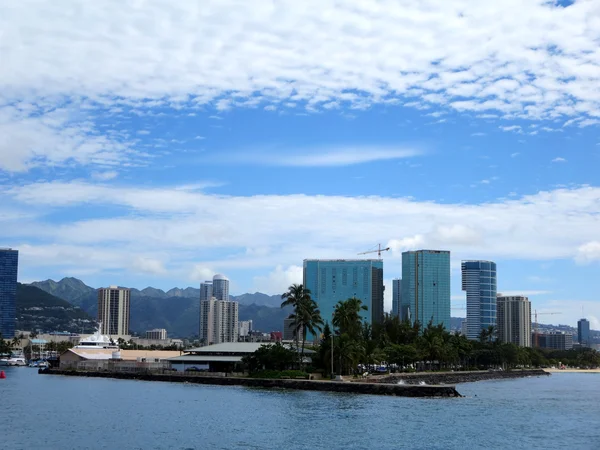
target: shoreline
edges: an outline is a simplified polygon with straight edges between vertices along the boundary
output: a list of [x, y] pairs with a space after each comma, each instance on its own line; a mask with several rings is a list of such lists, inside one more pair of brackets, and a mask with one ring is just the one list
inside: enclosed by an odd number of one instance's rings
[[600, 368], [596, 369], [576, 369], [573, 368], [569, 369], [542, 369], [546, 372], [550, 374], [559, 373], [596, 373], [600, 374]]
[[288, 389], [312, 391], [349, 393], [406, 397], [437, 398], [447, 398], [462, 397], [453, 385], [441, 384], [433, 385], [351, 382], [321, 381], [301, 379], [268, 379], [182, 375], [129, 373], [117, 372], [95, 372], [53, 369], [38, 370], [38, 374], [103, 378], [107, 378], [150, 381], [233, 386], [238, 386], [273, 389]]
[[552, 374], [542, 369], [531, 369], [529, 370], [491, 371], [468, 371], [446, 372], [406, 373], [391, 374], [371, 379], [366, 382], [373, 383], [397, 383], [401, 381], [406, 385], [415, 385], [421, 383], [425, 383], [428, 385], [440, 385], [449, 384], [453, 385], [480, 381], [523, 378], [530, 377], [549, 376]]

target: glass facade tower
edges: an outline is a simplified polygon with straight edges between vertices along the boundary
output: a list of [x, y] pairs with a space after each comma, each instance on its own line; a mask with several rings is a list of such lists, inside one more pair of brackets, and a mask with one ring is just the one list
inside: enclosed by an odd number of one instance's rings
[[9, 340], [13, 338], [15, 333], [16, 311], [16, 295], [18, 267], [18, 251], [10, 249], [0, 249], [0, 332], [5, 340]]
[[402, 269], [401, 302], [400, 312], [402, 319], [408, 319], [413, 323], [418, 320], [425, 327], [431, 319], [434, 325], [442, 324], [450, 331], [450, 251], [420, 250], [418, 251], [402, 252]]
[[590, 323], [587, 319], [583, 318], [578, 321], [578, 341], [581, 346], [587, 347], [591, 347], [590, 332]]
[[497, 307], [496, 303], [497, 293], [496, 263], [489, 261], [463, 261], [461, 265], [462, 279], [462, 290], [466, 292], [467, 320], [467, 337], [470, 339], [478, 339], [482, 329], [486, 329], [490, 326], [496, 326], [497, 312]]
[[335, 306], [339, 301], [354, 297], [359, 299], [368, 307], [368, 311], [361, 311], [362, 318], [369, 323], [379, 323], [383, 320], [384, 309], [383, 260], [303, 260], [303, 281], [304, 287], [310, 290], [312, 297], [319, 306], [323, 320], [331, 323]]
[[392, 279], [392, 315], [402, 318], [401, 311], [402, 285], [402, 279]]

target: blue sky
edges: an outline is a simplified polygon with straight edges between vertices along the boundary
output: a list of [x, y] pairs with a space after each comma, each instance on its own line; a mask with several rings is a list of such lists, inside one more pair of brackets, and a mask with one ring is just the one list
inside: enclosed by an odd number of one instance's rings
[[600, 301], [590, 281], [597, 276], [600, 258], [600, 189], [597, 176], [600, 160], [600, 10], [597, 2], [504, 1], [484, 3], [472, 0], [408, 2], [379, 1], [278, 3], [229, 1], [216, 2], [106, 1], [76, 7], [29, 1], [0, 6], [0, 26], [8, 37], [0, 47], [0, 242], [21, 251], [20, 279], [24, 282], [75, 275], [91, 286], [117, 284], [140, 288], [194, 285], [220, 271], [231, 278], [233, 294], [259, 290], [273, 295], [300, 280], [303, 258], [350, 258], [381, 243], [393, 249], [384, 256], [389, 310], [392, 278], [400, 276], [401, 251], [422, 248], [446, 249], [452, 251], [454, 307], [464, 306], [459, 267], [461, 259], [489, 259], [498, 262], [499, 291], [529, 295], [536, 310], [561, 313], [539, 321], [574, 324], [583, 312], [600, 329]]

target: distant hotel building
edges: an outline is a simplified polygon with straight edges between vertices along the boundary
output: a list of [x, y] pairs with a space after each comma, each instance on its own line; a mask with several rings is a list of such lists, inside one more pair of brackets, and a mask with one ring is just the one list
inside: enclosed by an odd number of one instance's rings
[[591, 347], [590, 330], [590, 323], [587, 319], [583, 318], [578, 321], [578, 341], [580, 346], [587, 347]]
[[224, 275], [218, 274], [213, 277], [212, 282], [206, 282], [201, 284], [200, 291], [200, 319], [199, 336], [201, 341], [208, 345], [226, 342], [238, 342], [239, 325], [238, 316], [239, 307], [238, 302], [229, 301], [229, 281]]
[[145, 335], [145, 339], [152, 340], [166, 340], [167, 338], [167, 330], [165, 329], [152, 329], [154, 330], [150, 330], [146, 331]]
[[401, 312], [402, 285], [402, 279], [392, 279], [392, 315], [399, 317], [403, 319]]
[[245, 321], [239, 321], [238, 330], [238, 337], [246, 337], [250, 335], [250, 334], [253, 330], [253, 322], [252, 320], [249, 320]]
[[401, 302], [400, 312], [402, 319], [405, 315], [413, 323], [418, 320], [424, 327], [432, 320], [434, 325], [443, 324], [448, 331], [451, 327], [450, 316], [450, 251], [420, 250], [417, 251], [402, 252], [402, 269]]
[[18, 251], [11, 249], [0, 249], [0, 333], [5, 340], [11, 340], [15, 335], [16, 309], [16, 297], [18, 266]]
[[562, 332], [553, 332], [551, 333], [538, 333], [537, 340], [539, 349], [540, 348], [559, 350], [571, 350], [573, 347], [573, 337], [571, 334]]
[[98, 320], [101, 324], [101, 328], [100, 333], [106, 335], [113, 335], [122, 336], [129, 335], [130, 315], [130, 289], [124, 288], [120, 288], [116, 286], [111, 286], [108, 288], [102, 288], [98, 289]]
[[531, 304], [527, 297], [523, 296], [503, 296], [499, 293], [496, 299], [497, 307], [497, 323], [498, 341], [506, 343], [511, 343], [523, 347], [532, 347], [531, 334]]
[[491, 326], [496, 326], [496, 318], [497, 314], [496, 301], [497, 288], [496, 267], [496, 263], [489, 261], [462, 261], [461, 265], [462, 281], [462, 290], [466, 292], [467, 338], [474, 340], [478, 339], [482, 330], [488, 329]]
[[[283, 340], [290, 341], [296, 341], [296, 333], [294, 323], [296, 319], [288, 317], [288, 318], [284, 319], [283, 324], [283, 332], [282, 334]], [[303, 329], [299, 329], [297, 337], [298, 341], [302, 341], [303, 337]]]
[[383, 321], [384, 305], [383, 260], [370, 259], [368, 260], [303, 260], [303, 281], [304, 287], [310, 290], [312, 297], [319, 306], [323, 320], [331, 323], [335, 305], [340, 301], [355, 297], [361, 300], [363, 305], [368, 307], [368, 311], [361, 311], [362, 318], [371, 324]]

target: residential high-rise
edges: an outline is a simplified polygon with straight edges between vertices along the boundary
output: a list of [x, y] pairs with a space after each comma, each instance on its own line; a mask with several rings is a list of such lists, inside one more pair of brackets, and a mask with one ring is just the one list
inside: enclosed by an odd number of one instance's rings
[[402, 315], [406, 310], [406, 317], [413, 323], [418, 320], [424, 327], [432, 320], [434, 325], [443, 324], [447, 330], [450, 330], [450, 252], [437, 250], [419, 250], [402, 252], [402, 278], [401, 311]]
[[13, 338], [15, 334], [16, 310], [16, 297], [18, 266], [18, 251], [11, 249], [0, 249], [0, 333], [4, 339], [9, 340]]
[[[295, 319], [289, 317], [284, 319], [283, 324], [283, 340], [292, 341], [296, 341], [296, 332], [294, 324]], [[303, 329], [299, 329], [297, 335], [298, 341], [302, 341], [303, 335]]]
[[253, 322], [252, 320], [248, 320], [246, 321], [239, 321], [238, 324], [238, 337], [244, 337], [249, 336], [253, 329]]
[[217, 274], [213, 277], [212, 286], [212, 297], [218, 300], [229, 301], [229, 279], [221, 274]]
[[167, 338], [167, 330], [165, 329], [153, 329], [145, 332], [145, 335], [146, 339], [151, 340], [166, 340]]
[[212, 299], [202, 301], [200, 305], [200, 329], [199, 337], [206, 345], [228, 342], [238, 342], [239, 327], [238, 314], [239, 306], [238, 302], [219, 300], [213, 297]]
[[578, 321], [578, 341], [581, 346], [586, 347], [591, 347], [590, 332], [590, 323], [587, 319], [583, 318]]
[[497, 308], [497, 324], [498, 340], [501, 342], [512, 343], [522, 347], [532, 347], [531, 334], [531, 304], [527, 297], [523, 296], [503, 296], [499, 293], [496, 298]]
[[124, 288], [120, 288], [116, 286], [111, 286], [108, 288], [102, 288], [98, 289], [98, 320], [101, 324], [101, 333], [107, 335], [116, 335], [121, 336], [129, 334], [130, 316], [130, 289]]
[[497, 314], [496, 301], [497, 292], [496, 263], [489, 261], [462, 261], [461, 267], [462, 277], [462, 290], [466, 291], [467, 323], [467, 337], [474, 340], [479, 338], [481, 331], [487, 329], [491, 326], [496, 326], [496, 318]]
[[378, 259], [371, 259], [367, 260], [303, 260], [303, 281], [304, 287], [310, 290], [312, 297], [319, 306], [323, 320], [331, 323], [335, 305], [340, 301], [355, 297], [361, 300], [363, 305], [367, 306], [368, 311], [361, 311], [361, 317], [369, 323], [379, 323], [383, 320], [384, 306], [383, 261]]
[[392, 315], [396, 316], [404, 320], [401, 309], [402, 287], [402, 279], [392, 279]]
[[203, 318], [202, 313], [202, 305], [204, 301], [208, 301], [212, 299], [213, 295], [213, 288], [212, 281], [206, 281], [200, 284], [199, 317], [199, 336], [201, 337], [203, 332], [202, 329], [202, 322]]

